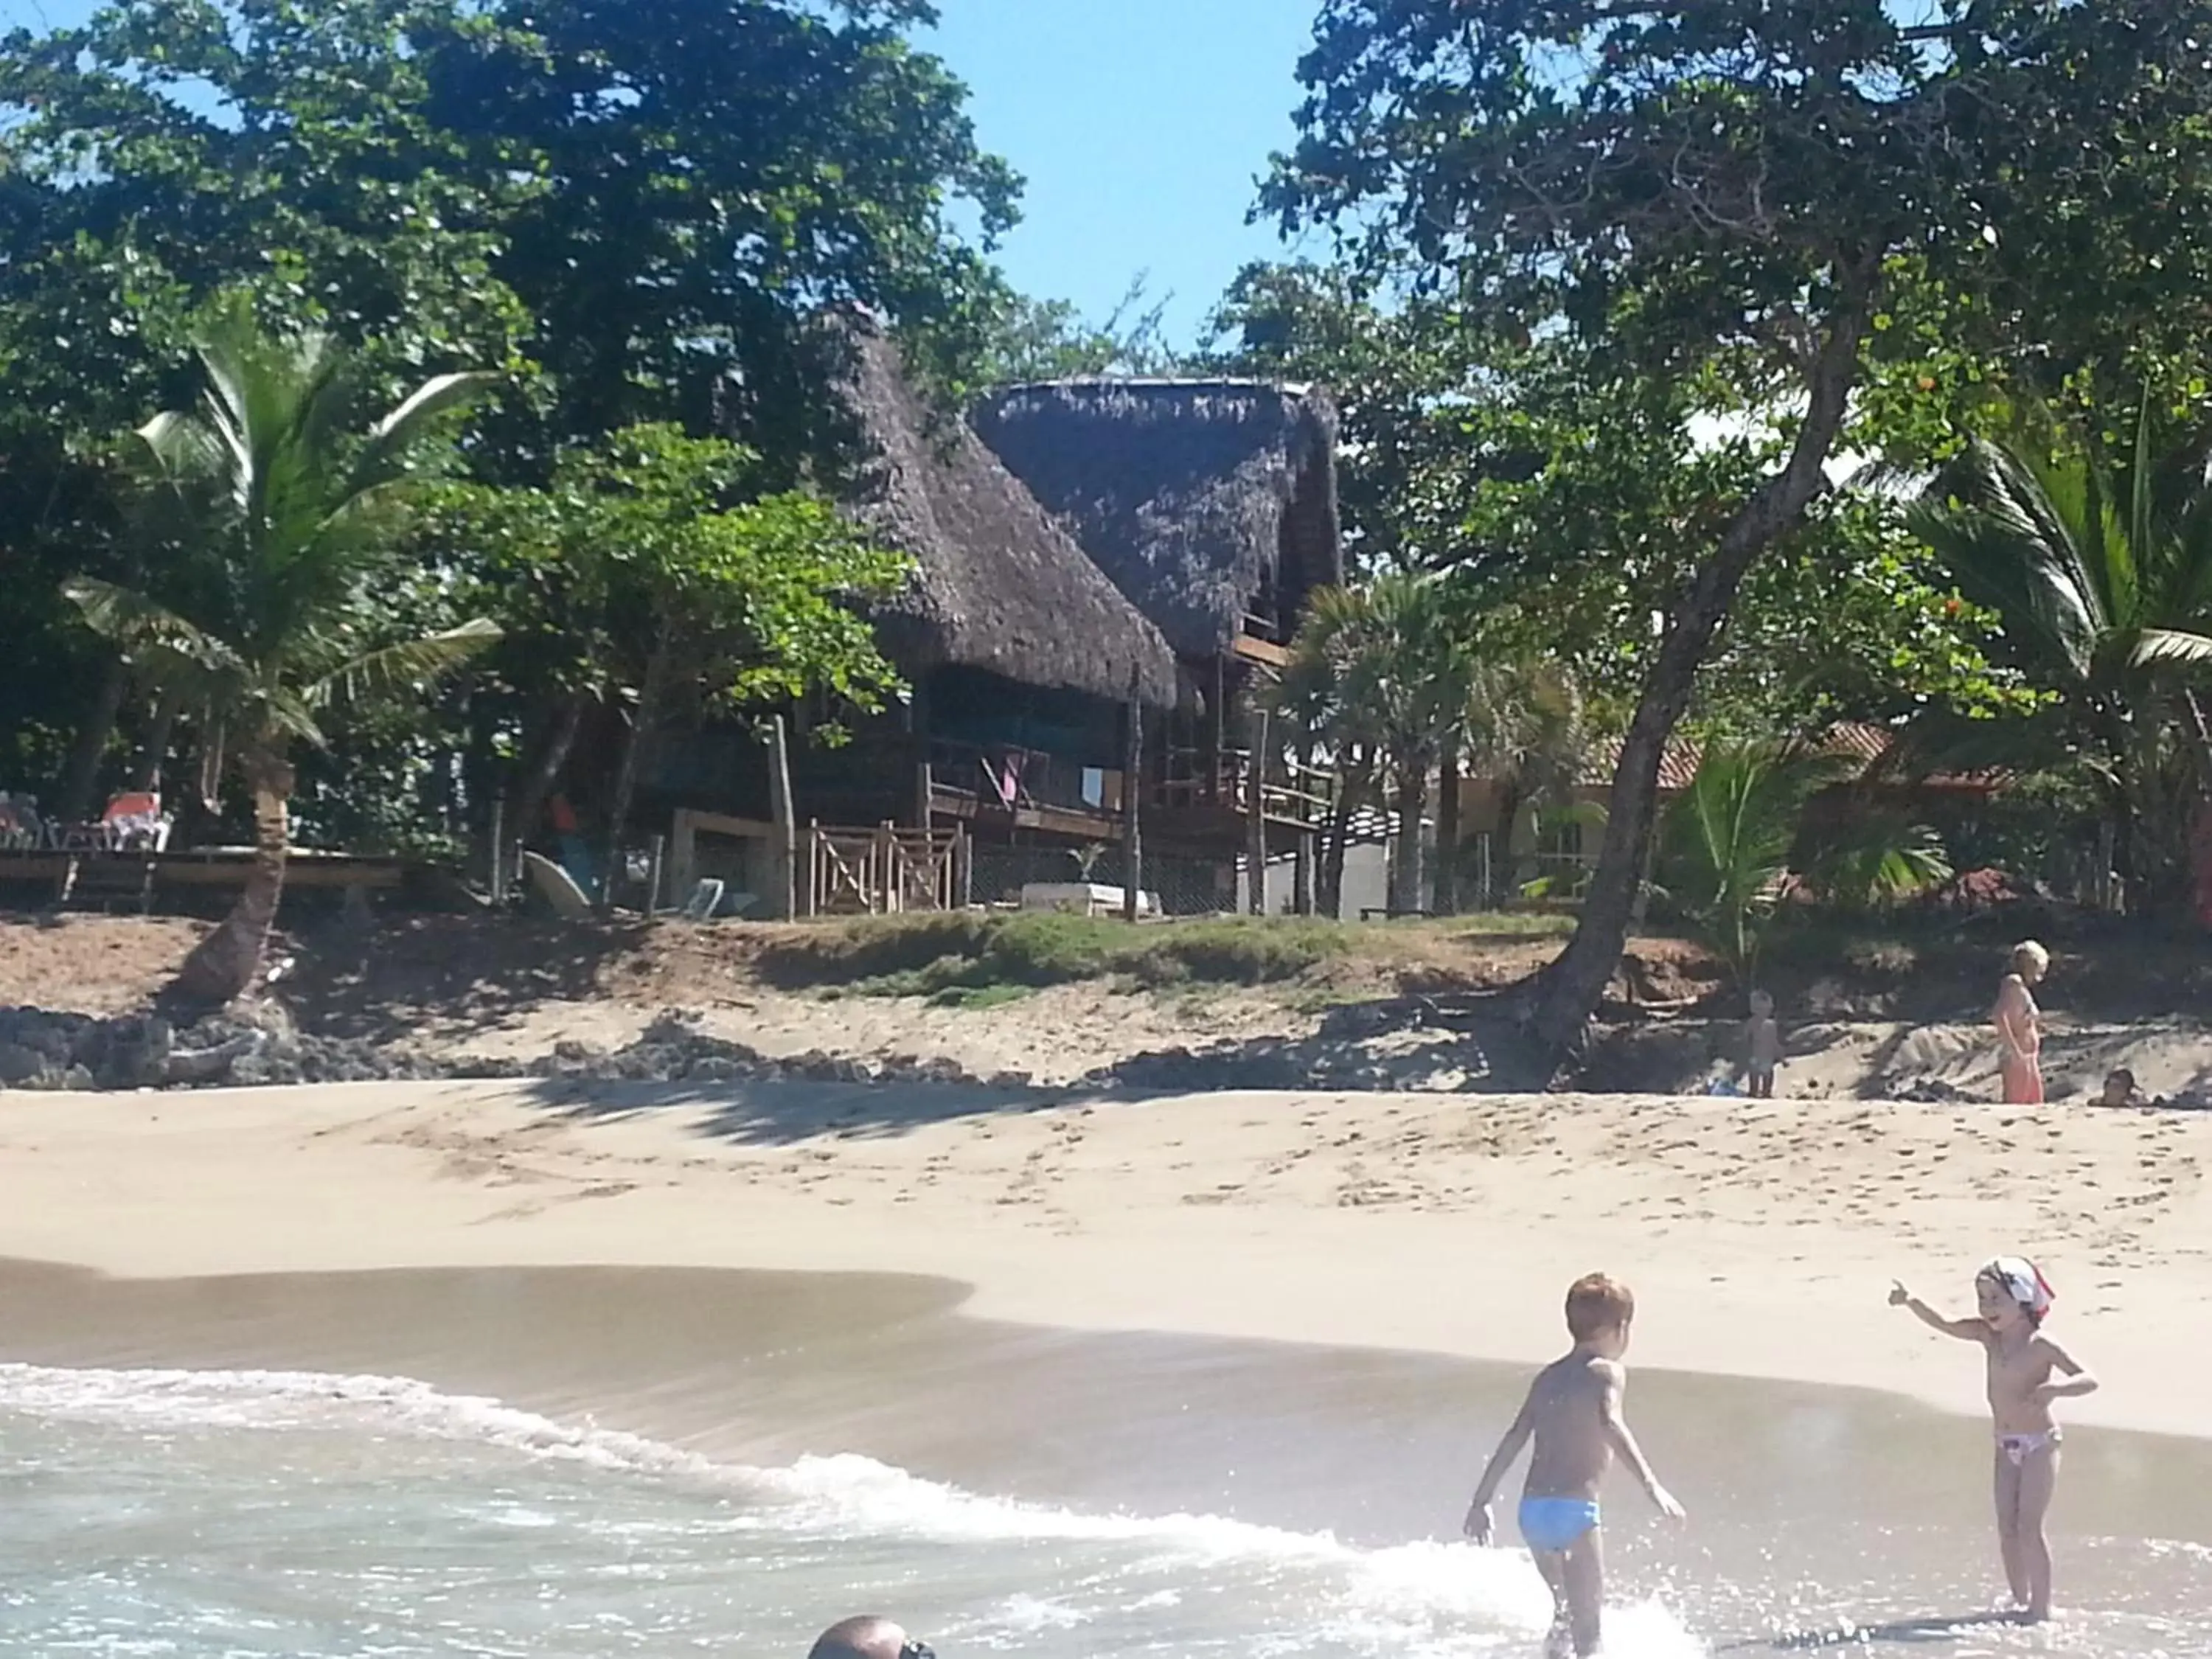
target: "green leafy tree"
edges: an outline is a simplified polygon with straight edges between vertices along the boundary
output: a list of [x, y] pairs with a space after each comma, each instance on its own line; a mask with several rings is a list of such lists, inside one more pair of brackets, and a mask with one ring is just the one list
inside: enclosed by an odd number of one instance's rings
[[172, 602], [87, 576], [66, 588], [90, 626], [121, 647], [141, 675], [181, 695], [203, 724], [204, 786], [211, 790], [227, 759], [234, 759], [254, 800], [255, 855], [249, 878], [232, 913], [186, 957], [172, 989], [185, 1003], [221, 1005], [244, 992], [258, 972], [282, 892], [289, 850], [293, 745], [323, 743], [322, 711], [338, 698], [404, 695], [497, 640], [498, 629], [482, 618], [412, 640], [383, 640], [376, 592], [405, 535], [411, 496], [441, 455], [434, 429], [441, 417], [479, 396], [486, 377], [452, 374], [430, 380], [357, 435], [349, 425], [356, 399], [341, 353], [325, 337], [264, 335], [242, 296], [228, 301], [204, 326], [198, 350], [204, 382], [198, 409], [159, 415], [138, 433], [155, 479], [177, 511], [193, 570]]
[[[1618, 726], [1629, 718], [1659, 637], [1651, 623], [1679, 603], [1722, 506], [1753, 489], [1775, 460], [1780, 434], [1751, 418], [1735, 377], [1630, 374], [1574, 335], [1516, 339], [1486, 311], [1414, 292], [1377, 295], [1348, 266], [1251, 266], [1213, 320], [1223, 343], [1208, 362], [1226, 371], [1326, 383], [1342, 413], [1341, 505], [1346, 535], [1359, 568], [1450, 568], [1486, 652], [1566, 666], [1596, 722]], [[1749, 731], [1812, 731], [1839, 719], [1887, 718], [1933, 699], [1981, 709], [2002, 699], [1978, 647], [1985, 618], [1960, 605], [1889, 495], [1850, 489], [1815, 501], [1803, 525], [1752, 570], [1705, 665], [1690, 712], [1701, 723]], [[1922, 447], [1887, 403], [1855, 430], [1854, 441]]]
[[[2135, 424], [2135, 442], [2114, 462], [2097, 438], [2061, 429], [2046, 410], [2030, 405], [2015, 409], [2000, 435], [1974, 438], [1915, 504], [1911, 520], [1965, 596], [1998, 617], [2002, 655], [2042, 697], [2029, 713], [1962, 730], [1953, 721], [1926, 722], [1923, 750], [1969, 763], [2003, 763], [2027, 769], [2070, 751], [2087, 764], [2104, 787], [2126, 874], [2149, 893], [2172, 883], [2184, 860], [2189, 799], [2212, 786], [2212, 740], [2195, 688], [2212, 666], [2212, 490], [2205, 476], [2212, 434], [2201, 426], [2163, 443], [2158, 400], [2145, 393]], [[2177, 758], [2196, 758], [2194, 788], [2178, 788]]]
[[1109, 375], [1162, 376], [1176, 372], [1181, 359], [1165, 338], [1164, 322], [1167, 301], [1150, 299], [1148, 278], [1139, 274], [1102, 323], [1089, 322], [1072, 302], [1009, 295], [1002, 303], [975, 378], [984, 387]]
[[[476, 427], [470, 466], [487, 482], [544, 485], [556, 455], [641, 419], [743, 436], [787, 487], [838, 451], [848, 434], [807, 320], [824, 303], [856, 301], [885, 316], [948, 396], [972, 380], [1006, 294], [987, 252], [1012, 216], [1016, 177], [975, 143], [962, 85], [912, 39], [931, 15], [917, 0], [690, 0], [643, 8], [604, 0], [479, 4], [477, 0], [112, 0], [82, 22], [0, 33], [0, 355], [11, 396], [0, 417], [0, 559], [22, 581], [1, 585], [0, 731], [15, 735], [26, 764], [86, 780], [125, 747], [108, 729], [149, 712], [97, 671], [78, 629], [56, 627], [58, 583], [76, 573], [143, 590], [157, 580], [114, 523], [99, 451], [111, 434], [190, 394], [179, 370], [199, 306], [221, 289], [250, 287], [264, 316], [316, 328], [345, 343], [362, 383], [394, 399], [436, 365], [464, 361], [501, 372], [504, 394]], [[427, 769], [421, 756], [351, 781], [362, 792]], [[396, 833], [404, 802], [370, 814]]]
[[1789, 7], [1665, 5], [1638, 0], [1328, 0], [1305, 63], [1302, 142], [1279, 165], [1267, 198], [1291, 230], [1334, 223], [1370, 265], [1511, 319], [1534, 337], [1564, 330], [1596, 350], [1609, 381], [1634, 386], [1728, 371], [1780, 432], [1777, 465], [1750, 489], [1723, 495], [1685, 529], [1698, 556], [1669, 605], [1628, 720], [1600, 860], [1575, 939], [1540, 988], [1533, 1031], [1555, 1059], [1577, 1042], [1620, 955], [1633, 913], [1665, 748], [1748, 572], [1805, 521], [1872, 362], [1926, 351], [1907, 321], [1923, 309], [1990, 349], [2046, 349], [2061, 360], [2124, 343], [2142, 350], [2186, 333], [2212, 271], [2212, 216], [2202, 212], [2212, 150], [2211, 4], [2148, 0], [2054, 8], [2040, 0], [1938, 0], [1909, 20], [1881, 0]]
[[0, 627], [20, 677], [0, 671], [0, 726], [30, 734], [76, 727], [66, 754], [41, 737], [68, 815], [86, 811], [100, 771], [133, 745], [115, 737], [118, 713], [137, 731], [141, 778], [166, 749], [167, 707], [94, 657], [81, 629], [58, 623], [59, 582], [80, 574], [149, 592], [174, 576], [121, 521], [111, 434], [193, 394], [187, 364], [202, 307], [218, 292], [251, 289], [262, 315], [329, 334], [349, 349], [349, 377], [368, 394], [396, 402], [435, 364], [469, 361], [527, 381], [518, 345], [529, 320], [491, 267], [502, 216], [540, 186], [533, 169], [466, 146], [426, 119], [427, 60], [413, 46], [433, 23], [478, 31], [451, 4], [368, 0], [173, 4], [131, 0], [99, 8], [82, 23], [0, 34], [0, 102], [12, 112], [0, 142], [0, 356], [11, 395], [0, 417], [0, 475], [27, 500], [27, 511], [0, 514], [0, 558], [16, 579], [0, 585]]
[[[487, 597], [503, 594], [510, 648], [555, 677], [556, 695], [593, 697], [625, 707], [629, 716], [606, 825], [606, 869], [611, 872], [651, 744], [674, 708], [707, 704], [732, 710], [772, 707], [819, 690], [862, 711], [879, 710], [903, 685], [877, 646], [864, 606], [896, 592], [911, 571], [906, 556], [874, 546], [823, 501], [801, 492], [759, 493], [759, 458], [726, 441], [691, 438], [669, 424], [644, 424], [562, 455], [546, 490], [460, 487], [448, 492], [436, 534], [453, 545], [481, 548]], [[518, 832], [527, 835], [532, 813], [526, 803], [518, 812]]]
[[432, 118], [440, 129], [496, 152], [527, 158], [547, 185], [507, 218], [496, 270], [536, 319], [530, 349], [551, 378], [550, 442], [586, 440], [639, 422], [671, 421], [746, 442], [788, 484], [838, 425], [811, 319], [824, 304], [858, 303], [883, 313], [905, 337], [909, 357], [953, 394], [968, 386], [1006, 293], [987, 252], [1014, 220], [1018, 178], [976, 144], [963, 83], [912, 38], [935, 14], [921, 0], [672, 0], [643, 8], [625, 0], [502, 0], [487, 9], [497, 29], [463, 22], [443, 29], [428, 58]]

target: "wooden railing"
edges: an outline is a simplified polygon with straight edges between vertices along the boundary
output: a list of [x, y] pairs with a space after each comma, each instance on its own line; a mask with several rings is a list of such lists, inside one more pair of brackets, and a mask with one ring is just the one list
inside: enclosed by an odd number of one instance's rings
[[903, 830], [887, 824], [869, 830], [809, 825], [801, 836], [806, 915], [812, 916], [945, 912], [966, 908], [971, 866], [969, 837], [962, 828], [945, 831]]
[[[1154, 799], [1170, 810], [1209, 807], [1246, 813], [1250, 808], [1253, 760], [1249, 750], [1224, 749], [1212, 751], [1183, 746], [1167, 751], [1164, 780], [1154, 788]], [[1335, 804], [1338, 781], [1333, 773], [1275, 757], [1269, 761], [1261, 783], [1263, 815], [1272, 819], [1316, 829], [1326, 823]]]

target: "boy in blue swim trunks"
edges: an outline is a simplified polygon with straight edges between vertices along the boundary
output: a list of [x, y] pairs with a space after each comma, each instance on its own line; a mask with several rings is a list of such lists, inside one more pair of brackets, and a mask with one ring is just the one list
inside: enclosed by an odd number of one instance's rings
[[1679, 1520], [1685, 1511], [1658, 1482], [1626, 1423], [1621, 1407], [1626, 1374], [1620, 1362], [1628, 1346], [1635, 1304], [1629, 1289], [1602, 1274], [1590, 1274], [1571, 1286], [1565, 1308], [1574, 1349], [1538, 1374], [1518, 1414], [1482, 1474], [1466, 1521], [1465, 1533], [1479, 1545], [1491, 1541], [1494, 1528], [1489, 1507], [1506, 1472], [1531, 1440], [1534, 1444], [1518, 1517], [1523, 1539], [1555, 1599], [1556, 1617], [1547, 1652], [1588, 1657], [1599, 1647], [1603, 1577], [1598, 1493], [1615, 1453], [1626, 1462], [1662, 1515]]

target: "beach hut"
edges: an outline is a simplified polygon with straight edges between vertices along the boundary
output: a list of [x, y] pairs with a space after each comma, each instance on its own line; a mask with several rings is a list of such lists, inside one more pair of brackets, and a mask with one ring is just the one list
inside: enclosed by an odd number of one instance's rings
[[[1130, 720], [1161, 723], [1180, 694], [1177, 659], [1164, 637], [963, 422], [931, 406], [916, 390], [895, 343], [864, 315], [837, 316], [840, 402], [851, 416], [850, 468], [838, 489], [851, 517], [915, 562], [906, 589], [870, 610], [881, 647], [913, 688], [905, 707], [866, 720], [820, 696], [788, 712], [791, 813], [813, 842], [799, 851], [798, 908], [902, 908], [1007, 897], [1030, 882], [1119, 878]], [[680, 879], [711, 875], [751, 891], [752, 868], [719, 869], [693, 849], [701, 836], [763, 839], [771, 821], [772, 782], [747, 734], [708, 723], [663, 750], [654, 810], [682, 812]], [[834, 745], [811, 740], [834, 721], [847, 739]], [[950, 868], [955, 839], [968, 868]], [[899, 866], [935, 864], [910, 876]]]
[[1317, 388], [1228, 379], [1067, 380], [1012, 387], [984, 399], [971, 418], [976, 432], [1035, 497], [1069, 528], [1091, 561], [1164, 635], [1182, 666], [1185, 690], [1162, 755], [1160, 833], [1181, 845], [1213, 848], [1247, 832], [1247, 870], [1261, 847], [1249, 836], [1256, 790], [1265, 828], [1264, 862], [1304, 851], [1328, 814], [1333, 786], [1326, 770], [1291, 754], [1288, 732], [1263, 731], [1260, 690], [1280, 668], [1310, 594], [1343, 580], [1344, 558], [1337, 499], [1335, 409]]

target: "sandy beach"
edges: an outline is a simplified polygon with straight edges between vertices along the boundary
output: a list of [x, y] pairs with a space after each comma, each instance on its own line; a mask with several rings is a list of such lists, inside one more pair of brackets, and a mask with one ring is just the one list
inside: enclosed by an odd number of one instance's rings
[[[1266, 1339], [1527, 1363], [1557, 1349], [1560, 1287], [1592, 1267], [1628, 1276], [1643, 1300], [1636, 1357], [1642, 1367], [1881, 1389], [1958, 1413], [1978, 1409], [1978, 1367], [1884, 1304], [1892, 1276], [1962, 1304], [1974, 1265], [2002, 1248], [2036, 1255], [2059, 1289], [2063, 1330], [2106, 1382], [2074, 1419], [2182, 1435], [2208, 1431], [2191, 1345], [2212, 1301], [2212, 1203], [2203, 1184], [2212, 1118], [2198, 1114], [1610, 1097], [1468, 1097], [1261, 1094], [1110, 1102], [930, 1088], [572, 1085], [402, 1085], [94, 1097], [0, 1093], [0, 1255], [133, 1279], [498, 1267], [655, 1267], [915, 1274], [972, 1287], [967, 1313], [1036, 1325]], [[354, 1344], [362, 1365], [379, 1357], [374, 1337]], [[39, 1357], [69, 1362], [65, 1333]]]

